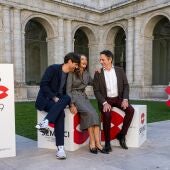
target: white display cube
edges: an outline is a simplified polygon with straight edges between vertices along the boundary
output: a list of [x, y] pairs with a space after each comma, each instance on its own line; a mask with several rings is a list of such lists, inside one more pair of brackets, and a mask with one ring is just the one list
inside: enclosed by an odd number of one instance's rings
[[[78, 149], [83, 146], [87, 145], [88, 143], [88, 137], [89, 139], [88, 132], [86, 131], [81, 131], [80, 128], [80, 118], [79, 114], [72, 114], [68, 108], [66, 108], [65, 111], [65, 125], [64, 140], [64, 144], [65, 150], [70, 151], [74, 151]], [[49, 132], [46, 134], [42, 133], [38, 131], [38, 147], [41, 148], [56, 149], [54, 131], [54, 126], [53, 124], [49, 124]], [[37, 121], [39, 122], [43, 120], [47, 113], [43, 111], [37, 111], [38, 120]]]
[[[147, 137], [147, 110], [146, 105], [132, 105], [135, 110], [132, 122], [131, 123], [130, 127], [126, 136], [126, 142], [128, 147], [139, 147], [146, 141]], [[115, 146], [119, 146], [119, 143], [117, 139], [115, 139], [117, 134], [119, 133], [122, 127], [125, 114], [123, 111], [113, 106], [112, 111], [111, 130], [110, 134], [111, 138], [111, 145]], [[103, 143], [104, 141], [104, 133], [102, 129], [101, 134], [101, 139]]]

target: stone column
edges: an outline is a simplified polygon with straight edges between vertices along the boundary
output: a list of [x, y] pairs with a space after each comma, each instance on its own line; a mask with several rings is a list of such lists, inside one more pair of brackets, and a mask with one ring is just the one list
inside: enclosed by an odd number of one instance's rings
[[128, 18], [128, 27], [127, 32], [126, 47], [126, 73], [128, 80], [129, 84], [132, 84], [133, 80], [133, 60], [134, 62], [133, 57], [133, 51], [134, 47], [133, 49], [134, 43], [133, 45], [134, 35], [133, 37], [134, 31], [134, 21], [131, 17], [129, 20]]
[[59, 45], [58, 36], [54, 36], [56, 37], [48, 38], [46, 39], [47, 43], [48, 53], [48, 65], [57, 64], [59, 64], [60, 63], [59, 58]]
[[150, 37], [145, 36], [144, 41], [144, 84], [150, 86], [152, 85], [152, 59], [153, 45], [153, 41], [154, 37], [152, 36], [148, 36]]
[[94, 76], [94, 73], [96, 69], [101, 67], [100, 63], [99, 62], [98, 48], [98, 44], [94, 43], [96, 42], [92, 42], [88, 45], [89, 49], [89, 71], [92, 77]]
[[72, 33], [72, 29], [71, 20], [67, 20], [66, 23], [66, 39], [65, 37], [66, 41], [66, 53], [72, 52], [73, 50], [73, 46]]
[[57, 61], [60, 63], [63, 63], [64, 59], [64, 22], [63, 18], [59, 18], [58, 23], [58, 56], [57, 59], [58, 57]]
[[15, 81], [18, 82], [24, 82], [23, 77], [23, 67], [25, 67], [25, 65], [23, 65], [22, 56], [22, 52], [21, 43], [22, 39], [21, 32], [21, 13], [20, 9], [16, 9], [16, 8], [12, 11], [14, 12], [13, 15], [13, 44], [14, 60], [15, 76]]
[[12, 46], [11, 41], [11, 18], [10, 20], [11, 16], [10, 9], [8, 6], [3, 6], [2, 11], [3, 9], [3, 25], [4, 31], [3, 35], [4, 43], [4, 50], [3, 48], [4, 53], [2, 61], [4, 63], [12, 63], [11, 52], [11, 44]]
[[25, 58], [26, 53], [25, 55], [25, 30], [26, 29], [22, 30], [21, 35], [22, 40], [21, 41], [21, 46], [22, 50], [21, 48], [21, 53], [22, 67], [22, 82], [25, 82], [26, 78], [25, 80], [25, 71], [26, 67]]
[[143, 38], [140, 33], [141, 23], [142, 25], [141, 21], [139, 17], [135, 18], [135, 28], [134, 33], [135, 31], [134, 48], [134, 83], [132, 84], [139, 86], [143, 86], [144, 84], [144, 56], [142, 55], [143, 47]]
[[104, 50], [105, 48], [106, 50], [106, 42], [102, 39], [104, 39], [103, 36], [104, 36], [104, 32], [103, 28], [100, 27], [98, 30], [98, 36], [96, 42], [97, 40], [97, 44], [95, 41], [94, 44], [91, 48], [93, 49], [95, 54], [94, 53], [94, 58], [92, 59], [93, 63], [93, 65], [91, 65], [91, 66], [93, 70], [93, 74], [94, 74], [94, 70], [97, 69], [101, 68], [101, 65], [99, 61], [100, 56], [100, 52]]

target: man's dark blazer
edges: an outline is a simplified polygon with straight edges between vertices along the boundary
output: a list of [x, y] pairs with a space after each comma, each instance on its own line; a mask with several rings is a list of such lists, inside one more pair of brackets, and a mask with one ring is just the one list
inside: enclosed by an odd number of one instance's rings
[[[99, 72], [95, 72], [93, 83], [93, 87], [95, 96], [98, 101], [99, 109], [102, 109], [102, 104], [106, 101], [107, 95], [106, 84], [104, 75], [104, 71], [102, 67], [100, 74]], [[117, 79], [118, 95], [119, 98], [124, 99], [129, 99], [129, 86], [126, 75], [125, 74], [123, 68], [118, 67], [114, 66]]]
[[[60, 83], [61, 83], [62, 69], [62, 64], [55, 64], [50, 66], [46, 69], [46, 70], [44, 74], [40, 83], [40, 89], [36, 100], [35, 107], [39, 110], [43, 110], [51, 99], [56, 96], [57, 97], [61, 97], [59, 93]], [[65, 82], [63, 95], [66, 94], [66, 84]]]

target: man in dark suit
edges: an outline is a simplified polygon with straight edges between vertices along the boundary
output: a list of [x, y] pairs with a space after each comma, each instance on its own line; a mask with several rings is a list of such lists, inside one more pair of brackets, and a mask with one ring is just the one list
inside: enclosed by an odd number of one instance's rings
[[40, 88], [36, 101], [35, 105], [37, 109], [41, 111], [43, 110], [49, 113], [47, 115], [42, 122], [36, 125], [36, 128], [44, 132], [48, 131], [48, 123], [53, 123], [55, 124], [54, 131], [56, 140], [57, 152], [56, 154], [57, 158], [61, 159], [65, 159], [66, 155], [64, 149], [64, 119], [65, 115], [64, 110], [66, 106], [70, 104], [70, 98], [66, 93], [66, 84], [67, 76], [69, 72], [73, 72], [76, 67], [78, 67], [78, 65], [80, 61], [80, 57], [74, 53], [70, 53], [65, 56], [64, 60], [64, 64], [55, 64], [48, 67], [45, 72], [40, 83]]
[[128, 149], [125, 138], [133, 117], [134, 111], [133, 107], [129, 104], [128, 99], [129, 101], [129, 87], [127, 79], [125, 74], [122, 68], [114, 66], [113, 65], [112, 60], [113, 62], [113, 56], [112, 52], [108, 50], [105, 50], [100, 53], [100, 62], [102, 66], [101, 72], [96, 72], [94, 76], [94, 93], [98, 102], [99, 110], [101, 111], [103, 118], [103, 126], [105, 138], [105, 148], [108, 152], [112, 150], [110, 144], [110, 137], [111, 115], [111, 109], [113, 106], [122, 109], [125, 113], [122, 130], [120, 132], [117, 136], [117, 138], [122, 148], [127, 149]]

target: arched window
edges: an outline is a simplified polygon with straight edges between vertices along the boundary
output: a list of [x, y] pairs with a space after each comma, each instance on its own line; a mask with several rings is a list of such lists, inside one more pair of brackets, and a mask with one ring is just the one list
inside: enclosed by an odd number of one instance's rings
[[80, 54], [85, 54], [88, 58], [89, 56], [89, 46], [88, 48], [89, 41], [87, 36], [84, 31], [83, 31], [80, 29], [78, 29], [75, 34], [74, 39], [74, 52]]
[[156, 25], [153, 32], [154, 39], [153, 40], [153, 45], [152, 66], [152, 84], [155, 85], [167, 85], [170, 80], [170, 21], [166, 18], [164, 18], [160, 20]]
[[124, 30], [121, 28], [120, 28], [115, 38], [115, 45], [114, 49], [115, 59], [115, 66], [123, 67], [125, 72], [126, 70], [126, 36]]
[[25, 31], [25, 59], [26, 83], [29, 85], [34, 85], [39, 84], [41, 77], [48, 64], [47, 49], [47, 44], [46, 40], [47, 36], [46, 30], [44, 28], [40, 23], [33, 19], [26, 24]]

